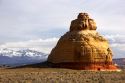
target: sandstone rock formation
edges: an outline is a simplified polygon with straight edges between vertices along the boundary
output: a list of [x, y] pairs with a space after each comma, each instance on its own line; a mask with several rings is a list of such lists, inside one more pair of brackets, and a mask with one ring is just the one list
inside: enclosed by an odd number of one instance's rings
[[91, 19], [87, 13], [80, 13], [77, 18], [78, 19], [76, 19], [71, 22], [70, 31], [74, 31], [87, 30], [96, 30], [97, 27], [96, 24], [93, 19]]
[[57, 44], [55, 48], [53, 48], [48, 58], [48, 62], [50, 62], [54, 64], [54, 66], [61, 67], [77, 69], [95, 70], [116, 70], [117, 68], [113, 65], [112, 61], [112, 57], [113, 55], [111, 49], [107, 40], [97, 32], [96, 31], [97, 27], [96, 24], [93, 19], [91, 19], [87, 13], [79, 13], [79, 14], [77, 18], [71, 22], [70, 31], [69, 31], [61, 37]]

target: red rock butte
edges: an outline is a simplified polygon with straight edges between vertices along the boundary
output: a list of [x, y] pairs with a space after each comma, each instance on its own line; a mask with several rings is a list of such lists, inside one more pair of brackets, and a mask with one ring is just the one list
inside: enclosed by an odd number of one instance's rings
[[65, 68], [77, 69], [84, 70], [108, 70], [115, 71], [119, 69], [113, 64], [112, 59], [113, 55], [111, 49], [107, 40], [96, 31], [97, 27], [95, 21], [89, 17], [90, 16], [86, 13], [79, 13], [78, 18], [72, 21], [70, 26], [70, 30], [63, 35], [59, 40], [57, 44], [52, 50], [48, 58], [48, 62], [52, 63], [54, 67]]

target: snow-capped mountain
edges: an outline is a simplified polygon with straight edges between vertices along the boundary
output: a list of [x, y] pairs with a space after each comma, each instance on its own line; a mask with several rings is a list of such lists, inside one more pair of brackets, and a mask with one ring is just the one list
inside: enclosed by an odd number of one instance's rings
[[0, 49], [0, 56], [4, 56], [13, 57], [17, 56], [18, 57], [24, 56], [35, 57], [42, 57], [47, 55], [44, 53], [33, 50], [27, 49], [11, 49], [3, 48], [5, 49]]
[[28, 64], [41, 62], [46, 60], [48, 56], [47, 54], [33, 50], [29, 49], [15, 49], [1, 48], [0, 51], [0, 64], [15, 65], [17, 65]]

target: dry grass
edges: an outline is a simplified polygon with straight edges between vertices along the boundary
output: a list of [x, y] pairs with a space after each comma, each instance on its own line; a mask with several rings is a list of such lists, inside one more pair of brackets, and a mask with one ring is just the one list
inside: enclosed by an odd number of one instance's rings
[[65, 69], [49, 68], [18, 68], [16, 69], [0, 69], [0, 83], [125, 83], [125, 71], [119, 72], [95, 72], [89, 71], [77, 70]]

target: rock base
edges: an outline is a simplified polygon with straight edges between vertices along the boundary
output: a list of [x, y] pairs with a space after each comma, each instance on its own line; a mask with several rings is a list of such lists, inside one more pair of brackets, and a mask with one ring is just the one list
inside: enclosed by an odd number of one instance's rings
[[119, 70], [112, 62], [104, 63], [100, 63], [98, 62], [94, 63], [90, 62], [92, 63], [78, 62], [73, 63], [75, 62], [66, 62], [64, 63], [54, 63], [53, 62], [52, 67], [57, 68], [66, 68], [70, 69], [83, 70], [88, 70], [101, 71], [115, 71]]

